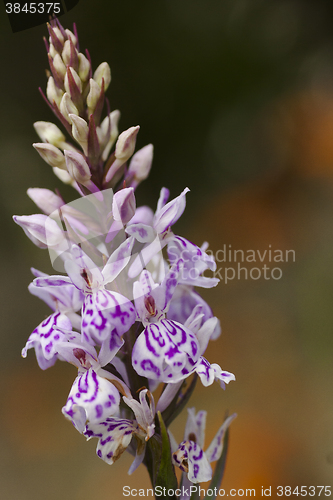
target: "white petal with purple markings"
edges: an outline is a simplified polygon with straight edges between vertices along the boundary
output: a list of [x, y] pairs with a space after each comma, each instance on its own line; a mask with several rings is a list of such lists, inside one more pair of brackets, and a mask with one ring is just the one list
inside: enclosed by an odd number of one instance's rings
[[198, 359], [199, 355], [199, 348], [198, 343], [194, 335], [185, 327], [175, 322], [167, 320], [160, 320], [162, 321], [147, 326], [139, 336], [133, 348], [132, 355], [132, 360], [133, 366], [139, 375], [145, 376], [152, 379], [167, 382], [179, 381], [179, 377], [185, 378]]
[[98, 456], [110, 465], [118, 459], [128, 446], [132, 438], [133, 433], [137, 431], [138, 427], [135, 421], [113, 417], [111, 417], [100, 423], [88, 423], [84, 432], [84, 434], [88, 440], [94, 437], [100, 438], [99, 439], [96, 451]]
[[183, 441], [179, 446], [178, 450], [173, 455], [173, 459], [176, 465], [183, 471], [188, 473], [188, 479], [193, 483], [199, 483], [209, 481], [212, 477], [212, 469], [205, 454], [200, 446], [193, 441]]
[[31, 348], [35, 348], [36, 355], [38, 363], [41, 369], [45, 370], [51, 366], [53, 366], [57, 359], [57, 343], [64, 341], [65, 337], [63, 333], [58, 330], [59, 328], [70, 329], [72, 328], [70, 320], [64, 315], [59, 312], [56, 312], [44, 320], [32, 333], [22, 351], [22, 356], [27, 357], [27, 350]]
[[120, 397], [119, 393], [115, 386], [110, 382], [97, 374], [94, 369], [90, 368], [77, 376], [74, 382], [66, 403], [62, 410], [66, 418], [70, 419], [79, 432], [82, 433], [84, 429], [87, 420], [92, 423], [97, 423], [116, 413], [119, 409]]

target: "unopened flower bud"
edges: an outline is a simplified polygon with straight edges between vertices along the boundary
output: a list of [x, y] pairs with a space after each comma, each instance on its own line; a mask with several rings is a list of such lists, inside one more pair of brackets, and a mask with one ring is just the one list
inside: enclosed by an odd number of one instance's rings
[[79, 64], [78, 73], [80, 77], [82, 82], [86, 82], [87, 81], [89, 77], [90, 67], [90, 63], [88, 59], [86, 58], [84, 54], [80, 53], [78, 54]]
[[50, 166], [55, 167], [62, 169], [66, 169], [66, 165], [65, 158], [62, 152], [56, 147], [51, 144], [45, 143], [34, 143], [33, 146], [37, 151], [40, 155]]
[[49, 49], [48, 53], [51, 55], [52, 59], [54, 58], [57, 53], [57, 52], [52, 43], [49, 44]]
[[59, 108], [63, 94], [63, 91], [56, 86], [54, 80], [55, 79], [51, 76], [50, 76], [47, 83], [46, 94], [48, 99], [51, 103], [55, 102]]
[[66, 66], [70, 64], [71, 54], [71, 48], [70, 41], [68, 40], [66, 40], [64, 44], [63, 50], [61, 56], [62, 54], [62, 58]]
[[48, 215], [49, 215], [61, 207], [65, 204], [63, 200], [57, 195], [52, 191], [48, 189], [34, 188], [30, 188], [26, 191], [28, 195], [41, 210]]
[[89, 129], [87, 124], [85, 120], [75, 114], [69, 114], [69, 117], [71, 121], [72, 125], [72, 134], [75, 140], [79, 143], [83, 150], [85, 155], [89, 154], [88, 153], [88, 135]]
[[[81, 94], [82, 92], [82, 83], [80, 78], [76, 71], [71, 67], [69, 67], [69, 69], [80, 92]], [[70, 90], [70, 86], [67, 71], [65, 77], [64, 82], [65, 90], [70, 94], [71, 94]]]
[[63, 231], [59, 227], [55, 221], [43, 214], [34, 214], [36, 215], [24, 216], [14, 216], [13, 218], [16, 223], [21, 226], [25, 233], [35, 244], [41, 248], [53, 247], [59, 244], [63, 239]]
[[60, 54], [61, 53], [65, 38], [64, 37], [61, 31], [58, 27], [54, 27], [49, 24], [47, 24], [50, 37], [49, 38], [49, 43], [52, 44], [56, 52]]
[[66, 74], [66, 67], [61, 57], [57, 52], [53, 59], [53, 64], [56, 71], [60, 78], [64, 78]]
[[75, 35], [68, 29], [65, 30], [65, 31], [68, 37], [69, 38], [71, 39], [74, 46], [78, 45], [77, 44], [77, 39]]
[[69, 117], [70, 114], [80, 115], [78, 110], [71, 99], [69, 94], [66, 92], [63, 96], [61, 101], [60, 104], [60, 112], [69, 123], [73, 123]]
[[99, 98], [100, 97], [101, 89], [94, 79], [90, 79], [90, 88], [89, 93], [86, 100], [89, 114], [92, 114], [94, 111]]
[[[59, 28], [57, 27], [53, 27], [53, 32], [58, 39], [61, 43], [62, 45], [64, 42], [65, 41], [63, 36]], [[52, 40], [52, 39], [50, 36], [50, 44]]]
[[124, 224], [128, 223], [131, 220], [135, 213], [136, 207], [136, 202], [133, 188], [124, 188], [114, 194], [113, 199], [112, 208], [112, 212], [114, 220], [118, 222], [122, 222]]
[[72, 178], [78, 182], [84, 184], [91, 179], [91, 173], [88, 165], [83, 156], [79, 153], [71, 151], [65, 150], [64, 152], [66, 161], [67, 169]]
[[153, 156], [153, 145], [149, 144], [136, 152], [131, 160], [128, 171], [128, 177], [133, 179], [138, 183], [147, 178], [149, 174], [151, 168]]
[[[118, 124], [120, 116], [120, 110], [115, 110], [102, 121], [101, 125], [97, 128], [97, 132], [100, 144], [103, 151], [102, 156], [102, 160], [105, 161], [108, 157], [110, 151], [118, 136], [119, 131], [118, 128]], [[109, 127], [109, 120], [110, 122], [110, 130]]]
[[131, 127], [127, 130], [121, 133], [118, 138], [116, 145], [115, 151], [115, 155], [116, 159], [120, 160], [124, 163], [131, 157], [134, 151], [136, 142], [136, 137], [140, 127], [136, 126], [137, 127]]
[[76, 184], [75, 180], [71, 177], [67, 170], [65, 170], [55, 167], [53, 167], [53, 171], [56, 176], [65, 184], [68, 184], [73, 186], [74, 188]]
[[106, 91], [111, 81], [111, 71], [109, 65], [105, 62], [100, 64], [97, 68], [94, 73], [93, 78], [97, 84], [101, 87], [102, 85], [102, 78], [104, 78], [104, 90]]
[[66, 138], [58, 127], [54, 124], [50, 122], [39, 121], [34, 123], [34, 127], [41, 140], [44, 142], [47, 142], [57, 147], [61, 147], [61, 144], [63, 144]]

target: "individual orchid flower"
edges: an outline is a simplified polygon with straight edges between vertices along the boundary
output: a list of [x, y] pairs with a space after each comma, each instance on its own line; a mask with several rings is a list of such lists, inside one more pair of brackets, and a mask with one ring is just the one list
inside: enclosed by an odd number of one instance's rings
[[112, 283], [124, 268], [129, 261], [134, 240], [128, 237], [111, 255], [102, 270], [76, 245], [72, 245], [72, 260], [65, 260], [65, 266], [68, 276], [51, 276], [47, 278], [36, 278], [34, 284], [39, 287], [62, 286], [72, 285], [84, 294], [84, 300], [82, 308], [82, 322], [81, 331], [85, 341], [91, 345], [100, 345], [98, 359], [102, 366], [109, 363], [124, 343], [122, 336], [132, 325], [136, 318], [134, 306], [129, 299], [117, 292], [106, 289], [105, 286]]
[[195, 365], [200, 355], [198, 342], [194, 334], [184, 325], [166, 318], [166, 312], [174, 290], [177, 284], [178, 277], [181, 271], [182, 262], [180, 259], [170, 270], [161, 284], [155, 284], [149, 271], [142, 271], [139, 281], [134, 283], [134, 295], [137, 314], [144, 327], [136, 341], [132, 353], [132, 364], [138, 374], [154, 380], [165, 382], [172, 382], [181, 378], [185, 378]]
[[188, 475], [188, 479], [193, 483], [199, 483], [209, 481], [212, 477], [212, 469], [210, 463], [219, 459], [223, 451], [224, 437], [225, 433], [229, 426], [236, 416], [236, 414], [232, 415], [225, 420], [217, 432], [211, 443], [205, 452], [203, 451], [204, 445], [206, 421], [207, 411], [199, 411], [196, 415], [195, 408], [188, 408], [188, 417], [185, 429], [184, 439], [177, 448], [176, 442], [170, 432], [171, 446], [173, 450], [173, 463]]
[[[29, 337], [27, 342], [22, 351], [22, 356], [26, 358], [28, 349], [34, 348], [39, 366], [44, 370], [54, 365], [57, 359], [57, 344], [65, 339], [61, 329], [71, 330], [72, 326], [76, 328], [80, 328], [81, 322], [80, 316], [76, 312], [82, 307], [83, 296], [81, 292], [73, 287], [69, 286], [42, 288], [37, 287], [33, 282], [28, 287], [31, 294], [37, 296], [47, 303], [54, 312], [38, 325]], [[47, 279], [48, 275], [32, 268], [33, 274], [37, 277], [43, 277]]]
[[191, 314], [184, 324], [188, 328], [195, 334], [199, 344], [200, 357], [196, 364], [193, 368], [191, 373], [195, 371], [199, 376], [201, 381], [204, 386], [210, 386], [215, 380], [219, 382], [221, 387], [225, 390], [225, 384], [235, 380], [235, 375], [227, 371], [222, 370], [220, 366], [216, 363], [210, 364], [202, 355], [206, 349], [209, 341], [213, 336], [219, 321], [216, 317], [212, 317], [206, 320], [204, 318], [203, 308], [200, 304], [196, 305]]
[[182, 259], [184, 263], [182, 274], [179, 280], [179, 284], [183, 284], [208, 288], [218, 285], [219, 279], [214, 277], [206, 277], [202, 274], [207, 270], [216, 271], [216, 263], [213, 256], [207, 254], [204, 250], [184, 238], [176, 235], [168, 245], [167, 249], [169, 260], [171, 265], [180, 259]]
[[154, 255], [162, 250], [167, 243], [173, 239], [174, 235], [171, 230], [171, 226], [175, 224], [185, 210], [186, 202], [185, 195], [190, 190], [186, 187], [179, 196], [167, 203], [170, 194], [168, 188], [162, 188], [155, 213], [151, 218], [151, 224], [130, 221], [126, 228], [126, 232], [130, 235], [135, 237], [140, 243], [145, 243], [144, 247], [131, 265], [129, 271], [129, 277], [134, 278], [141, 272], [144, 266], [148, 264]]
[[[207, 320], [213, 317], [213, 313], [211, 308], [194, 288], [193, 286], [185, 284], [178, 284], [175, 290], [169, 305], [168, 314], [168, 318], [181, 323], [184, 324], [189, 317], [196, 306], [199, 305], [202, 307], [203, 320]], [[215, 340], [220, 336], [221, 332], [220, 322], [217, 320], [214, 330], [211, 334], [210, 340]]]
[[[137, 443], [136, 456], [128, 472], [129, 474], [133, 473], [143, 460], [145, 453], [146, 443], [153, 435], [155, 431], [155, 426], [154, 422], [155, 416], [155, 406], [152, 394], [146, 389], [140, 391], [139, 397], [139, 401], [132, 398], [123, 397], [124, 402], [131, 408], [135, 416], [135, 420], [131, 420], [123, 418], [113, 417], [107, 418], [106, 420], [96, 424], [89, 422], [86, 427], [84, 434], [88, 440], [94, 437], [99, 438], [96, 453], [101, 458], [108, 464], [112, 464], [119, 459], [121, 455], [129, 445], [134, 434]], [[147, 398], [150, 400], [148, 405]]]
[[57, 345], [58, 355], [63, 359], [75, 365], [78, 369], [78, 375], [75, 380], [69, 394], [66, 404], [63, 408], [62, 411], [66, 418], [70, 419], [77, 430], [82, 434], [87, 420], [93, 424], [95, 424], [117, 413], [119, 409], [120, 397], [119, 390], [125, 395], [131, 397], [130, 390], [122, 380], [103, 369], [98, 361], [96, 350], [82, 339], [81, 335], [75, 332], [64, 332], [65, 340]]

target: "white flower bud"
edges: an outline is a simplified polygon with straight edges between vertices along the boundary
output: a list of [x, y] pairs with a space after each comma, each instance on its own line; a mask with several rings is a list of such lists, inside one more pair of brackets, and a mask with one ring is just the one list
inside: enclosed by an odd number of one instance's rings
[[81, 154], [76, 152], [65, 150], [64, 152], [66, 161], [67, 169], [72, 178], [79, 183], [84, 184], [91, 179], [91, 173], [88, 165], [85, 160]]
[[53, 167], [53, 171], [54, 173], [63, 183], [68, 184], [73, 186], [76, 184], [75, 182], [68, 172], [67, 169], [65, 170], [55, 167]]
[[[82, 83], [80, 78], [76, 71], [71, 67], [69, 67], [69, 71], [70, 71], [74, 79], [76, 84], [80, 91], [81, 94], [82, 92]], [[65, 76], [64, 83], [65, 89], [70, 95], [70, 88], [67, 71]]]
[[46, 94], [48, 99], [51, 103], [55, 102], [59, 108], [63, 94], [63, 91], [56, 86], [54, 80], [55, 79], [51, 76], [50, 76], [47, 83]]
[[56, 147], [51, 144], [45, 143], [34, 143], [33, 146], [44, 160], [51, 166], [66, 170], [66, 165], [65, 158], [62, 152]]
[[99, 85], [92, 79], [90, 79], [90, 88], [89, 93], [86, 100], [89, 114], [92, 114], [94, 111], [100, 95], [101, 91], [101, 89]]
[[100, 140], [100, 143], [106, 141], [106, 145], [103, 152], [102, 158], [105, 162], [108, 157], [109, 153], [117, 138], [119, 133], [118, 127], [118, 123], [120, 118], [120, 110], [115, 110], [110, 113], [111, 125], [110, 134], [108, 138], [106, 136], [108, 129], [109, 121], [109, 117], [106, 117], [101, 124], [101, 135], [103, 136], [103, 140]]
[[64, 62], [66, 66], [70, 64], [71, 52], [71, 48], [70, 41], [68, 40], [66, 40], [64, 45], [63, 50], [61, 55]]
[[80, 53], [78, 55], [79, 64], [78, 73], [80, 77], [82, 82], [86, 82], [89, 78], [90, 64], [89, 60], [86, 58], [84, 54]]
[[[58, 27], [54, 27], [53, 30], [56, 36], [63, 45], [64, 42], [64, 38], [59, 28]], [[51, 37], [50, 38], [51, 40]]]
[[69, 94], [66, 92], [63, 96], [61, 101], [60, 104], [60, 112], [69, 123], [73, 123], [69, 117], [70, 114], [80, 115], [78, 110], [71, 99]]
[[79, 143], [83, 150], [85, 155], [89, 154], [88, 153], [87, 148], [88, 150], [88, 133], [89, 131], [88, 126], [85, 120], [75, 114], [69, 114], [69, 117], [71, 121], [72, 125], [72, 134], [75, 140]]
[[131, 160], [128, 171], [128, 176], [130, 179], [133, 175], [135, 181], [140, 182], [148, 177], [151, 168], [153, 156], [153, 146], [154, 145], [150, 144], [137, 151], [134, 155]]
[[41, 210], [48, 215], [50, 214], [64, 205], [64, 201], [57, 195], [52, 191], [48, 189], [34, 188], [30, 188], [26, 191], [28, 195]]
[[134, 190], [131, 186], [130, 188], [124, 188], [114, 194], [113, 198], [112, 207], [112, 214], [115, 221], [125, 224], [129, 222], [135, 214], [136, 206], [136, 202], [134, 192]]
[[121, 133], [118, 138], [116, 145], [115, 151], [115, 155], [116, 159], [120, 160], [124, 163], [131, 157], [134, 151], [136, 142], [136, 137], [140, 127], [136, 126], [137, 127], [131, 127], [127, 130]]
[[77, 40], [75, 35], [68, 29], [65, 30], [65, 31], [68, 37], [69, 38], [71, 39], [74, 46], [76, 47], [77, 43]]
[[61, 78], [64, 78], [66, 74], [66, 67], [61, 57], [57, 52], [53, 59], [53, 63], [54, 67], [58, 74]]
[[54, 124], [50, 122], [39, 121], [34, 123], [34, 127], [41, 140], [44, 142], [47, 142], [57, 147], [61, 147], [61, 143], [62, 145], [66, 139], [60, 129]]
[[105, 62], [99, 65], [95, 71], [93, 77], [97, 84], [101, 87], [102, 85], [102, 78], [104, 78], [104, 90], [106, 91], [111, 81], [111, 71], [109, 65]]
[[48, 53], [51, 55], [52, 59], [54, 58], [57, 53], [57, 52], [52, 43], [49, 44], [49, 49]]

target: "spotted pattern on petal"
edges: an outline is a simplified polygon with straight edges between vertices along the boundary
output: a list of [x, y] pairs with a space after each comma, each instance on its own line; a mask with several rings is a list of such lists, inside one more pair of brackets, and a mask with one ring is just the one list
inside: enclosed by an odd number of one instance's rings
[[192, 441], [183, 441], [179, 446], [178, 450], [173, 455], [174, 463], [182, 470], [188, 473], [188, 479], [193, 483], [199, 483], [209, 481], [212, 477], [212, 469], [205, 454], [199, 445]]
[[183, 378], [192, 373], [199, 355], [198, 343], [194, 335], [185, 327], [175, 322], [167, 320], [162, 320], [158, 322], [148, 325], [139, 336], [133, 348], [132, 355], [132, 360], [134, 368], [138, 374], [156, 380], [171, 382]]
[[235, 380], [235, 375], [227, 371], [223, 371], [219, 365], [215, 363], [210, 364], [207, 359], [201, 356], [197, 366], [196, 371], [200, 378], [203, 385], [208, 386], [212, 384], [214, 380], [218, 380], [222, 388], [225, 389], [225, 383], [229, 383], [231, 381]]
[[117, 293], [102, 289], [93, 294], [89, 294], [86, 296], [82, 311], [82, 332], [86, 341], [93, 345], [96, 343], [100, 345], [105, 340], [110, 337], [112, 332], [120, 336], [130, 328], [136, 319], [135, 309], [132, 303], [125, 297]]
[[87, 418], [92, 423], [96, 423], [116, 413], [119, 408], [120, 396], [118, 391], [112, 383], [101, 377], [91, 368], [77, 376], [75, 380], [66, 403], [62, 410], [64, 415], [70, 419], [79, 432], [83, 432]]
[[111, 417], [102, 422], [96, 424], [88, 423], [85, 429], [84, 434], [88, 440], [94, 437], [98, 438], [99, 440], [96, 451], [97, 455], [102, 459], [109, 464], [113, 464], [118, 459], [129, 444], [132, 438], [132, 434], [139, 431], [138, 426], [135, 421], [113, 417]]
[[70, 320], [63, 314], [56, 312], [44, 320], [32, 333], [22, 351], [22, 356], [26, 357], [28, 349], [35, 348], [36, 357], [40, 368], [44, 370], [53, 365], [57, 359], [57, 343], [61, 342], [65, 340], [65, 335], [57, 328], [62, 328], [70, 331], [72, 327]]

